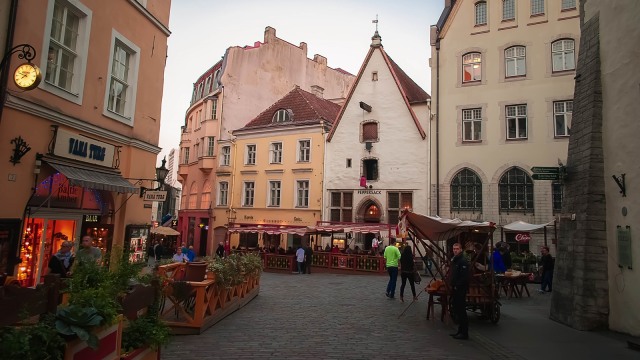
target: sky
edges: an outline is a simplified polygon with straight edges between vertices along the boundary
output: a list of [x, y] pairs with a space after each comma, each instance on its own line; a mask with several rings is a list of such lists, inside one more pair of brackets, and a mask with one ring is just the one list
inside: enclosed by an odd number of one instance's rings
[[436, 23], [444, 6], [444, 0], [272, 0], [268, 1], [248, 0], [217, 1], [205, 0], [172, 0], [169, 27], [172, 32], [168, 40], [168, 56], [165, 71], [159, 146], [163, 149], [159, 156], [159, 160], [172, 149], [179, 147], [180, 131], [191, 96], [193, 83], [208, 69], [221, 59], [228, 47], [251, 45], [264, 39], [264, 29], [268, 26], [275, 28], [277, 37], [296, 45], [306, 41], [308, 48], [308, 57], [319, 54], [327, 58], [328, 66], [334, 68], [339, 67], [356, 75], [368, 51], [376, 24], [371, 22], [378, 16], [378, 29], [385, 50], [412, 79], [430, 94], [430, 70], [428, 60], [430, 56], [429, 27]]

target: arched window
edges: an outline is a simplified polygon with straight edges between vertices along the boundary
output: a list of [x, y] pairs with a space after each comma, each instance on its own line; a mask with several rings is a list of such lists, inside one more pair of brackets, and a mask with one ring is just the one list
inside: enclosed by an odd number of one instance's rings
[[206, 209], [210, 207], [211, 195], [211, 185], [209, 181], [210, 180], [205, 180], [205, 181], [203, 185], [200, 208]]
[[475, 4], [475, 24], [476, 26], [485, 25], [487, 24], [487, 3], [484, 1], [480, 1]]
[[451, 209], [458, 211], [465, 210], [482, 211], [482, 183], [478, 175], [473, 171], [467, 168], [464, 168], [457, 173], [453, 178], [451, 184]]
[[290, 110], [280, 109], [275, 113], [271, 122], [278, 123], [291, 121], [292, 116]]
[[482, 58], [481, 53], [474, 52], [463, 55], [463, 82], [480, 81], [482, 72]]
[[526, 172], [519, 168], [513, 167], [503, 174], [499, 182], [499, 196], [500, 210], [511, 211], [520, 211], [525, 212], [534, 210], [533, 182], [531, 178]]
[[191, 209], [196, 209], [197, 207], [197, 200], [198, 196], [197, 191], [197, 186], [195, 182], [195, 180], [190, 187], [189, 198], [189, 204], [188, 208]]
[[561, 71], [574, 70], [575, 68], [575, 44], [573, 39], [562, 39], [552, 43], [552, 62], [553, 72]]
[[522, 76], [526, 75], [526, 48], [523, 46], [514, 46], [506, 49], [504, 55], [505, 53], [505, 76], [508, 77], [518, 76]]
[[515, 0], [503, 0], [503, 20], [514, 20], [515, 18]]

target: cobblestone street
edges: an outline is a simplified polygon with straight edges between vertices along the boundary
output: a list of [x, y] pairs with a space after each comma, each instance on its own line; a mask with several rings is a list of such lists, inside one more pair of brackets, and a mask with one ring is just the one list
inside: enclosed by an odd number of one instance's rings
[[[438, 320], [426, 320], [427, 295], [422, 292], [417, 303], [410, 307], [402, 317], [397, 318], [410, 303], [400, 303], [398, 283], [395, 300], [386, 299], [384, 293], [388, 277], [380, 275], [343, 275], [322, 273], [299, 275], [263, 273], [260, 294], [246, 306], [199, 335], [172, 337], [170, 345], [161, 351], [163, 359], [288, 359], [383, 359], [396, 358], [419, 359], [554, 359], [565, 360], [570, 358], [591, 359], [639, 359], [639, 352], [627, 349], [626, 340], [637, 340], [609, 332], [580, 332], [548, 319], [550, 294], [540, 295], [535, 292], [536, 285], [528, 284], [532, 296], [521, 299], [502, 299], [502, 317], [497, 326], [470, 315], [470, 341], [457, 341], [448, 336], [454, 329], [453, 325], [440, 322], [437, 308]], [[415, 289], [420, 292], [428, 280], [423, 277], [423, 283]], [[406, 288], [405, 297], [410, 299], [410, 289]]]

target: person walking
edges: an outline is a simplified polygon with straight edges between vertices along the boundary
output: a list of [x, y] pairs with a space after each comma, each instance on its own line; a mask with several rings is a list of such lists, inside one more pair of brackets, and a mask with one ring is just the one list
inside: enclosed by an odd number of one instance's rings
[[413, 296], [413, 301], [416, 301], [417, 299], [414, 281], [414, 273], [416, 269], [412, 250], [410, 246], [405, 246], [402, 252], [400, 260], [401, 270], [401, 276], [402, 282], [400, 290], [400, 300], [404, 303], [404, 291], [406, 284], [407, 280], [408, 280]]
[[386, 292], [386, 296], [390, 299], [394, 299], [397, 279], [398, 273], [398, 261], [401, 256], [400, 252], [395, 245], [395, 241], [394, 237], [389, 239], [390, 244], [385, 248], [384, 255], [385, 260], [386, 264], [386, 268], [389, 275], [389, 280], [387, 286]]
[[372, 240], [372, 251], [374, 256], [378, 256], [379, 255], [378, 250], [380, 242], [377, 236], [376, 234]]
[[224, 247], [223, 242], [219, 242], [219, 244], [216, 250], [216, 253], [217, 257], [222, 258], [224, 258], [225, 254], [225, 250]]
[[542, 258], [541, 256], [541, 287], [538, 293], [552, 292], [552, 285], [554, 266], [554, 260], [550, 254], [548, 246], [543, 246], [541, 249]]
[[305, 251], [301, 245], [299, 245], [297, 250], [295, 254], [297, 262], [298, 274], [303, 274], [303, 270], [305, 258]]
[[458, 243], [453, 244], [453, 250], [454, 256], [451, 262], [451, 286], [453, 291], [452, 298], [452, 311], [458, 323], [458, 331], [454, 334], [450, 334], [453, 338], [463, 340], [468, 338], [468, 319], [466, 311], [466, 296], [469, 285], [469, 265], [463, 254], [461, 245]]
[[311, 274], [311, 270], [313, 251], [311, 247], [312, 246], [307, 245], [305, 248], [305, 269], [306, 274]]

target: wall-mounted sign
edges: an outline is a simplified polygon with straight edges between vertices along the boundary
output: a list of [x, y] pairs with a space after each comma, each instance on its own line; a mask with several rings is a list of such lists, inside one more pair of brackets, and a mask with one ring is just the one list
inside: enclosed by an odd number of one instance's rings
[[380, 190], [358, 190], [357, 193], [360, 194], [373, 195], [382, 194], [382, 191]]
[[167, 191], [146, 191], [144, 194], [144, 201], [157, 201], [162, 202], [166, 200]]
[[529, 233], [518, 233], [517, 235], [516, 233], [515, 239], [517, 242], [524, 243], [528, 243], [531, 239], [531, 237]]
[[56, 133], [55, 146], [53, 151], [54, 155], [67, 158], [108, 167], [112, 167], [115, 150], [115, 146], [110, 144], [66, 131], [59, 128]]
[[177, 228], [178, 224], [178, 220], [171, 220], [171, 227], [173, 228]]
[[83, 217], [83, 222], [88, 223], [100, 223], [101, 221], [101, 217], [100, 215], [86, 214]]
[[152, 208], [152, 204], [143, 204], [143, 208], [147, 208], [151, 209]]

